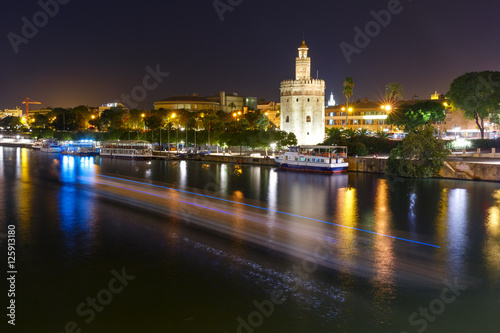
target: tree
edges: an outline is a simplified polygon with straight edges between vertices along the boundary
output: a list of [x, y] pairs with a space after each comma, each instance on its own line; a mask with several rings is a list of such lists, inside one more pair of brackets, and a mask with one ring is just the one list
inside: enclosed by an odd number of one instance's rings
[[385, 88], [385, 95], [386, 99], [390, 102], [394, 102], [399, 99], [403, 99], [403, 97], [404, 89], [402, 85], [396, 82], [392, 82], [392, 83], [387, 84]]
[[228, 104], [228, 106], [231, 110], [231, 113], [236, 107], [236, 106], [234, 102], [230, 102], [232, 103]]
[[3, 128], [8, 128], [12, 130], [15, 130], [21, 127], [22, 125], [21, 118], [19, 117], [11, 116], [7, 116], [3, 118], [2, 118], [0, 122], [0, 126]]
[[343, 93], [346, 98], [346, 111], [349, 105], [349, 100], [352, 95], [353, 95], [353, 91], [354, 83], [352, 78], [351, 77], [347, 77], [344, 82], [343, 85], [344, 86]]
[[424, 101], [413, 104], [401, 104], [398, 108], [393, 110], [388, 116], [387, 121], [388, 124], [397, 126], [401, 128], [406, 132], [410, 132], [421, 126], [435, 122], [445, 120], [445, 116], [444, 106], [440, 103], [432, 101]]
[[473, 72], [467, 73], [454, 79], [450, 86], [447, 96], [451, 101], [452, 108], [463, 110], [465, 118], [475, 120], [477, 126], [481, 133], [481, 138], [484, 139], [484, 120], [499, 113], [500, 113], [500, 72], [486, 71], [481, 72]]
[[150, 116], [145, 118], [144, 120], [147, 127], [152, 130], [157, 129], [163, 126], [163, 119], [158, 115], [152, 115]]
[[382, 131], [384, 130], [379, 130], [375, 132], [375, 136], [378, 138], [382, 139], [386, 139], [390, 137], [392, 135], [387, 132]]
[[214, 113], [209, 113], [207, 114], [203, 114], [201, 115], [202, 119], [202, 122], [205, 128], [205, 130], [208, 130], [208, 135], [207, 142], [210, 147], [211, 142], [210, 141], [210, 132], [213, 126], [217, 123], [218, 119], [218, 116]]
[[340, 142], [342, 138], [342, 131], [338, 128], [333, 127], [327, 130], [327, 138], [324, 143], [328, 145], [338, 144], [338, 142]]
[[348, 128], [342, 132], [342, 137], [346, 138], [347, 139], [353, 139], [357, 134], [356, 130], [352, 129], [353, 128]]
[[358, 130], [356, 134], [360, 137], [363, 138], [367, 136], [368, 136], [369, 132], [366, 128], [362, 128]]
[[265, 129], [269, 127], [270, 123], [269, 118], [263, 114], [260, 114], [258, 118], [256, 119], [254, 128], [255, 127], [257, 129]]
[[71, 110], [70, 111], [70, 118], [72, 121], [72, 123], [69, 123], [70, 127], [70, 130], [79, 130], [77, 131], [85, 130], [89, 127], [89, 123], [88, 122], [91, 118], [91, 113], [87, 107], [83, 105], [79, 105], [81, 106], [76, 107]]
[[32, 123], [32, 127], [37, 128], [46, 128], [46, 127], [49, 123], [49, 121], [47, 115], [41, 114], [36, 114], [34, 117], [34, 122]]
[[100, 127], [110, 127], [113, 129], [119, 129], [123, 128], [126, 121], [127, 115], [127, 111], [122, 108], [109, 108], [111, 109], [104, 110], [101, 115], [100, 120]]
[[391, 151], [387, 164], [387, 172], [392, 175], [414, 178], [427, 178], [437, 175], [443, 166], [446, 159], [450, 152], [445, 146], [444, 142], [434, 137], [434, 129], [430, 124], [413, 131], [406, 136], [398, 146]]

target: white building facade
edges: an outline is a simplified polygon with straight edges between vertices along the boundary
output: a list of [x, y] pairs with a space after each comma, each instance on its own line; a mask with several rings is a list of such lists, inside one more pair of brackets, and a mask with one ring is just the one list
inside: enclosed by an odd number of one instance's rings
[[295, 80], [290, 80], [282, 81], [280, 89], [281, 111], [281, 129], [287, 132], [293, 132], [297, 138], [298, 145], [314, 145], [323, 142], [325, 138], [325, 84], [324, 80], [312, 79], [310, 75], [311, 71], [311, 59], [307, 56], [308, 48], [303, 40], [302, 45], [298, 48], [299, 54], [296, 60], [296, 76]]

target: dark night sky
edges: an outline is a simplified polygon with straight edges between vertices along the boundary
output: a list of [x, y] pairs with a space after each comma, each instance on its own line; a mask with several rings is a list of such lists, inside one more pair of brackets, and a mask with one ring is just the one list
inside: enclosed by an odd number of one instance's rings
[[68, 4], [60, 5], [59, 12], [25, 44], [21, 44], [16, 54], [7, 36], [10, 31], [21, 36], [22, 16], [31, 20], [41, 8], [35, 0], [4, 1], [0, 9], [1, 44], [0, 61], [1, 86], [0, 95], [0, 109], [22, 106], [21, 101], [27, 97], [42, 102], [42, 107], [89, 105], [94, 106], [117, 100], [122, 93], [130, 93], [135, 86], [141, 85], [148, 65], [170, 73], [160, 86], [149, 92], [139, 107], [150, 109], [153, 102], [174, 95], [192, 94], [211, 95], [221, 90], [237, 92], [241, 95], [279, 101], [279, 86], [281, 80], [294, 78], [294, 61], [304, 33], [312, 61], [312, 77], [318, 76], [326, 81], [327, 95], [333, 90], [337, 101], [341, 100], [342, 84], [345, 76], [352, 76], [355, 82], [354, 98], [380, 99], [387, 83], [395, 81], [405, 86], [405, 99], [416, 94], [425, 99], [436, 90], [445, 93], [454, 78], [468, 71], [500, 70], [499, 20], [500, 3], [492, 0], [460, 1], [402, 0], [402, 13], [392, 16], [391, 22], [358, 54], [352, 55], [352, 62], [348, 64], [339, 46], [341, 42], [353, 44], [355, 26], [362, 28], [373, 19], [369, 12], [385, 9], [391, 0], [301, 0], [244, 0], [230, 12], [224, 13], [224, 21], [220, 20], [213, 6], [213, 0], [142, 1], [132, 0], [58, 0]]

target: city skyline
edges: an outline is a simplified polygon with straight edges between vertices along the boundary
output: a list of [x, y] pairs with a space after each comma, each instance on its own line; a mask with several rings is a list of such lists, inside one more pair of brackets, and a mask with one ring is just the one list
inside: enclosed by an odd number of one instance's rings
[[[354, 98], [382, 99], [385, 84], [396, 81], [405, 87], [405, 100], [415, 95], [426, 99], [435, 91], [446, 93], [452, 80], [465, 72], [500, 69], [499, 62], [494, 58], [500, 47], [491, 43], [500, 24], [495, 22], [494, 13], [500, 9], [500, 4], [480, 1], [474, 5], [445, 1], [437, 3], [409, 1], [362, 1], [355, 4], [344, 2], [328, 3], [313, 1], [306, 4], [280, 1], [272, 3], [236, 1], [207, 1], [194, 6], [190, 3], [110, 2], [104, 4], [93, 1], [43, 0], [10, 4], [2, 20], [4, 36], [1, 57], [4, 82], [0, 97], [0, 109], [22, 107], [21, 102], [27, 97], [42, 102], [41, 107], [73, 107], [81, 104], [95, 106], [114, 101], [124, 101], [123, 96], [130, 96], [128, 106], [152, 110], [154, 102], [171, 96], [197, 93], [201, 96], [212, 95], [222, 90], [236, 92], [243, 96], [254, 96], [272, 101], [279, 101], [279, 82], [294, 76], [296, 49], [305, 38], [312, 60], [311, 77], [316, 78], [317, 74], [326, 81], [326, 94], [333, 92], [338, 103], [343, 103], [342, 84], [346, 76], [354, 77]], [[29, 23], [36, 28], [30, 31]]]

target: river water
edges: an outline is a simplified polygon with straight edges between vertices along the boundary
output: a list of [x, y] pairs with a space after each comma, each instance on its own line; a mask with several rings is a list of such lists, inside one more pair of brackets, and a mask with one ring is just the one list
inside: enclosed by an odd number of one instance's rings
[[[320, 175], [281, 171], [268, 167], [186, 161], [135, 161], [61, 156], [17, 148], [0, 148], [0, 234], [1, 268], [7, 278], [7, 233], [9, 226], [16, 229], [15, 327], [6, 323], [10, 319], [4, 315], [2, 326], [18, 332], [403, 332], [497, 332], [500, 326], [500, 185], [496, 183], [443, 180], [404, 180], [369, 174]], [[2, 292], [5, 296], [10, 286], [3, 277]], [[4, 296], [3, 310], [11, 299]]]

